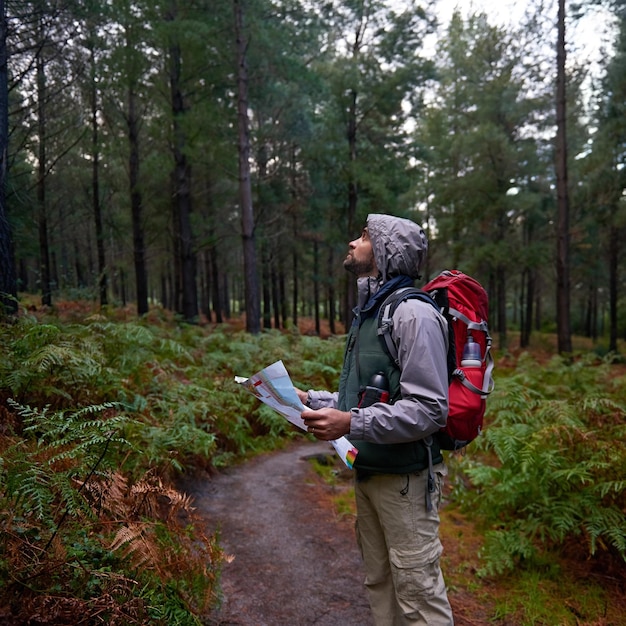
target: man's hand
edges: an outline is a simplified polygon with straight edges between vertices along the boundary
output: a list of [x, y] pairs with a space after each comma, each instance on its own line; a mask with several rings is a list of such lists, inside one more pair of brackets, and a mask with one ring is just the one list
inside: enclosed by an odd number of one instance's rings
[[306, 404], [308, 397], [308, 393], [305, 391], [303, 391], [294, 386], [297, 395], [302, 403], [306, 405]]
[[351, 412], [346, 412], [331, 408], [322, 408], [318, 410], [306, 410], [302, 412], [301, 416], [304, 421], [309, 433], [313, 434], [317, 439], [327, 441], [334, 440], [350, 433]]

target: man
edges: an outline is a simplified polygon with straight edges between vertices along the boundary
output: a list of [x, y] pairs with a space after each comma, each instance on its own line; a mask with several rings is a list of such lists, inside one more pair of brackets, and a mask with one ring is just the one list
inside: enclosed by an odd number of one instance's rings
[[[410, 220], [372, 213], [359, 239], [350, 242], [344, 267], [358, 277], [358, 304], [348, 337], [338, 393], [298, 390], [298, 394], [308, 409], [301, 413], [309, 432], [321, 440], [333, 440], [345, 435], [359, 451], [355, 462], [356, 532], [365, 567], [365, 582], [376, 626], [424, 625], [451, 626], [453, 619], [440, 566], [439, 514], [437, 510], [446, 469], [434, 434], [446, 423], [448, 404], [447, 344], [448, 338], [446, 321], [432, 305], [414, 298], [400, 304], [393, 316], [392, 337], [398, 348], [398, 366], [387, 354], [377, 333], [377, 313], [385, 298], [398, 288], [410, 286], [418, 276], [427, 251], [427, 239], [422, 229]], [[378, 372], [387, 377], [390, 400], [359, 407], [360, 392]]]

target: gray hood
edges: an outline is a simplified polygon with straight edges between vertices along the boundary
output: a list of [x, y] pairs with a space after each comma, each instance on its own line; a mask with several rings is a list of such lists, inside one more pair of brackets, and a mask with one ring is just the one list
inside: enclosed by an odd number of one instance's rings
[[381, 214], [369, 214], [367, 220], [367, 226], [373, 250], [374, 257], [382, 279], [382, 284], [395, 276], [404, 275], [414, 279], [420, 278], [420, 271], [426, 257], [428, 246], [427, 238], [422, 228], [412, 221], [407, 219]]

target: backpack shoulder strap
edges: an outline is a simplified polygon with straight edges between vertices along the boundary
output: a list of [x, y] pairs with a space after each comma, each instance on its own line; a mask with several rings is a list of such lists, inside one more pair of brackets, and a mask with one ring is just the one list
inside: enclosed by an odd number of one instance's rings
[[384, 341], [384, 346], [387, 353], [393, 360], [396, 366], [399, 367], [398, 350], [392, 338], [391, 333], [393, 326], [393, 315], [399, 304], [409, 299], [418, 299], [431, 305], [440, 311], [440, 307], [431, 296], [419, 288], [411, 287], [405, 287], [392, 292], [384, 301], [380, 307], [378, 317], [378, 335], [383, 337]]

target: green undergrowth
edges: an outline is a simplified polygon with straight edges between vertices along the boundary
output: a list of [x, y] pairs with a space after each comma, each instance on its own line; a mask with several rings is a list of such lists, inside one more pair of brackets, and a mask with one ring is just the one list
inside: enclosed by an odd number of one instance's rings
[[490, 398], [486, 432], [474, 444], [476, 453], [463, 456], [463, 473], [470, 478], [472, 488], [463, 493], [464, 503], [469, 510], [480, 515], [486, 529], [484, 550], [485, 564], [481, 572], [487, 574], [499, 574], [541, 557], [544, 552], [574, 541], [584, 548], [589, 558], [611, 556], [626, 558], [626, 449], [622, 443], [626, 438], [626, 378], [623, 368], [616, 369], [609, 359], [601, 359], [590, 354], [571, 360], [555, 357], [541, 366], [526, 353], [518, 359], [515, 370], [498, 377], [497, 388]]
[[[442, 512], [442, 534], [444, 545], [444, 569], [452, 597], [460, 590], [471, 596], [482, 614], [488, 608], [489, 623], [575, 626], [620, 624], [626, 607], [626, 596], [623, 591], [626, 566], [626, 449], [623, 445], [626, 433], [626, 368], [612, 355], [601, 358], [593, 353], [579, 353], [568, 359], [554, 357], [546, 363], [540, 363], [530, 354], [502, 357], [496, 370], [496, 388], [488, 402], [484, 433], [461, 454], [446, 455], [449, 469], [447, 503]], [[336, 473], [342, 468], [337, 464], [334, 472], [325, 465], [317, 470], [334, 489], [335, 509], [344, 516], [348, 486], [338, 487]]]
[[184, 474], [224, 466], [281, 446], [296, 435], [296, 429], [234, 382], [234, 375], [248, 376], [281, 358], [294, 378], [321, 387], [335, 384], [342, 345], [337, 339], [325, 341], [292, 333], [267, 332], [255, 337], [222, 327], [181, 325], [163, 320], [119, 321], [104, 315], [80, 316], [74, 312], [65, 322], [48, 313], [44, 319], [25, 314], [12, 324], [0, 325], [0, 615], [24, 623], [45, 611], [47, 624], [70, 623], [72, 614], [84, 616], [83, 623], [132, 624], [196, 624], [217, 600], [222, 554], [217, 536], [205, 536], [189, 498], [175, 489], [176, 480]]
[[507, 593], [499, 593], [495, 605], [494, 618], [509, 622], [513, 617], [520, 626], [559, 624], [561, 626], [604, 623], [609, 624], [618, 624], [621, 618], [618, 612], [608, 612], [613, 599], [611, 593], [600, 584], [583, 585], [580, 580], [573, 577], [557, 568], [547, 572], [535, 571], [523, 571], [513, 578], [506, 580], [502, 590]]
[[452, 487], [451, 498], [464, 523], [473, 525], [481, 538], [474, 546], [478, 558], [469, 570], [458, 568], [452, 573], [458, 584], [469, 588], [477, 584], [498, 590], [488, 595], [494, 601], [493, 618], [507, 623], [573, 626], [622, 623], [626, 600], [623, 590], [626, 565], [626, 450], [622, 443], [626, 434], [626, 369], [610, 355], [604, 358], [586, 352], [567, 359], [555, 357], [541, 364], [530, 354], [523, 354], [509, 367], [502, 367], [496, 373], [496, 388], [489, 400], [484, 432], [462, 455], [451, 455], [448, 460]]
[[[280, 359], [300, 388], [336, 388], [343, 352], [343, 338], [321, 339], [292, 332], [267, 331], [255, 336], [224, 326], [178, 324], [154, 313], [144, 320], [119, 320], [108, 314], [68, 316], [23, 314], [15, 323], [0, 325], [0, 612], [24, 622], [44, 612], [52, 625], [80, 612], [86, 623], [133, 624], [198, 624], [217, 599], [223, 556], [217, 536], [205, 536], [189, 499], [174, 487], [182, 474], [226, 466], [263, 451], [279, 448], [301, 433], [235, 383], [234, 375], [247, 376]], [[482, 581], [507, 581], [507, 599], [493, 608], [494, 623], [513, 613], [520, 623], [578, 623], [533, 616], [545, 588], [567, 605], [556, 583], [563, 551], [594, 568], [622, 567], [626, 550], [625, 501], [626, 453], [624, 449], [624, 368], [590, 353], [540, 364], [530, 355], [500, 359], [483, 435], [463, 457], [450, 459], [452, 498], [459, 511], [471, 512], [471, 523], [480, 531], [481, 545], [458, 573], [471, 572], [477, 595]], [[353, 515], [353, 498], [347, 477], [332, 465], [319, 467], [333, 487], [338, 514]], [[598, 602], [570, 610], [600, 616], [603, 595], [597, 592]], [[574, 580], [568, 597], [577, 598]], [[540, 581], [532, 595], [532, 580]], [[538, 598], [527, 606], [523, 598]]]

